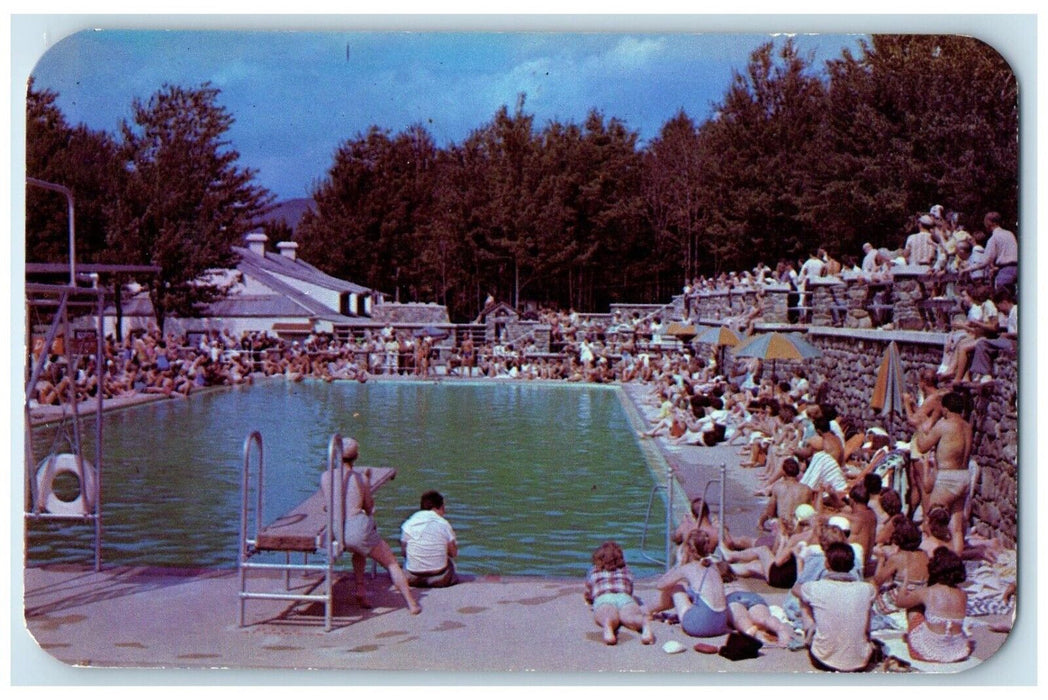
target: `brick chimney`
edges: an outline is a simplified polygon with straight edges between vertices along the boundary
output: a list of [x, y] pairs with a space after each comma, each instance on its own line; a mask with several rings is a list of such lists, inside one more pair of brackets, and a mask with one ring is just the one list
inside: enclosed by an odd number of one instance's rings
[[277, 244], [277, 248], [279, 249], [281, 255], [292, 260], [296, 260], [297, 256], [296, 252], [298, 247], [298, 243], [291, 241], [282, 241]]

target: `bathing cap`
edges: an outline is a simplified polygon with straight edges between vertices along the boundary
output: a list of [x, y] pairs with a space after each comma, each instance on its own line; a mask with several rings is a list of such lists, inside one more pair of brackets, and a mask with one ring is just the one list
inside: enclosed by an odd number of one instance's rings
[[811, 519], [815, 514], [814, 508], [808, 504], [799, 504], [795, 510], [794, 516], [796, 521], [800, 522]]
[[358, 458], [359, 452], [358, 442], [352, 438], [342, 438], [342, 457], [343, 461], [352, 461]]
[[835, 526], [846, 532], [850, 533], [851, 529], [849, 520], [842, 516], [836, 515], [838, 516], [833, 516], [826, 522], [830, 526]]

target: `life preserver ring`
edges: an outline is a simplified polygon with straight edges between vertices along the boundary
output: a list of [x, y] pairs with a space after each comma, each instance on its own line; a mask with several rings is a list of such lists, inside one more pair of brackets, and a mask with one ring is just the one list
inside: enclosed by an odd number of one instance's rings
[[[68, 452], [49, 456], [38, 465], [35, 476], [36, 484], [36, 505], [38, 510], [45, 510], [49, 513], [59, 515], [90, 515], [94, 508], [94, 496], [96, 489], [96, 471], [89, 461]], [[76, 497], [71, 500], [64, 500], [54, 493], [53, 487], [55, 478], [61, 473], [71, 473], [78, 479], [79, 487]]]

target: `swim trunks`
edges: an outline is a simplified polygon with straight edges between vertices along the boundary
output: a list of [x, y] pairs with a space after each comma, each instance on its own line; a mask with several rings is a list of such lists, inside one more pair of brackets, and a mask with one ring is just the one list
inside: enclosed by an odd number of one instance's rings
[[457, 580], [454, 564], [452, 559], [448, 558], [446, 567], [438, 571], [424, 572], [415, 572], [405, 569], [405, 574], [408, 580], [410, 586], [416, 587], [437, 588], [452, 586]]
[[358, 554], [367, 555], [381, 542], [373, 518], [366, 513], [361, 511], [346, 518], [343, 531], [343, 547]]
[[741, 604], [748, 610], [753, 607], [759, 605], [767, 605], [767, 601], [757, 593], [749, 591], [737, 591], [726, 595], [727, 604], [737, 603]]
[[970, 477], [968, 469], [955, 469], [953, 470], [939, 470], [937, 476], [933, 492], [940, 491], [945, 494], [945, 501], [934, 504], [950, 507], [957, 501], [968, 495]]

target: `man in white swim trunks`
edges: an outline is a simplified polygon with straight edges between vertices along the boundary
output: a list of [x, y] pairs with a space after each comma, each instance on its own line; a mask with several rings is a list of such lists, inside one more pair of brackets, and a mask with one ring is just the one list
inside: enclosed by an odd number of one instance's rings
[[326, 470], [322, 473], [320, 482], [326, 503], [330, 503], [332, 489], [341, 486], [343, 490], [343, 499], [335, 498], [336, 521], [341, 523], [341, 539], [343, 548], [352, 552], [352, 564], [356, 588], [355, 598], [362, 609], [370, 607], [367, 601], [365, 583], [366, 558], [369, 556], [388, 570], [393, 584], [404, 598], [411, 614], [421, 613], [421, 608], [411, 594], [406, 577], [390, 547], [378, 534], [373, 517], [374, 503], [370, 482], [370, 470], [366, 468], [363, 474], [352, 468], [360, 450], [357, 441], [351, 438], [344, 438], [342, 442], [342, 473], [338, 479], [332, 470]]
[[955, 552], [963, 551], [965, 526], [964, 517], [966, 502], [971, 488], [972, 476], [969, 472], [969, 462], [972, 446], [972, 427], [963, 417], [965, 401], [961, 395], [952, 391], [942, 397], [943, 416], [927, 430], [919, 431], [914, 435], [914, 442], [917, 448], [933, 457], [925, 465], [918, 482], [921, 486], [923, 511], [926, 515], [934, 506], [943, 506], [950, 512], [951, 541]]
[[457, 581], [453, 558], [459, 554], [454, 530], [445, 518], [444, 497], [437, 491], [431, 490], [421, 494], [420, 509], [406, 520], [401, 527], [401, 547], [405, 557], [405, 569], [409, 584], [418, 587], [448, 587]]

